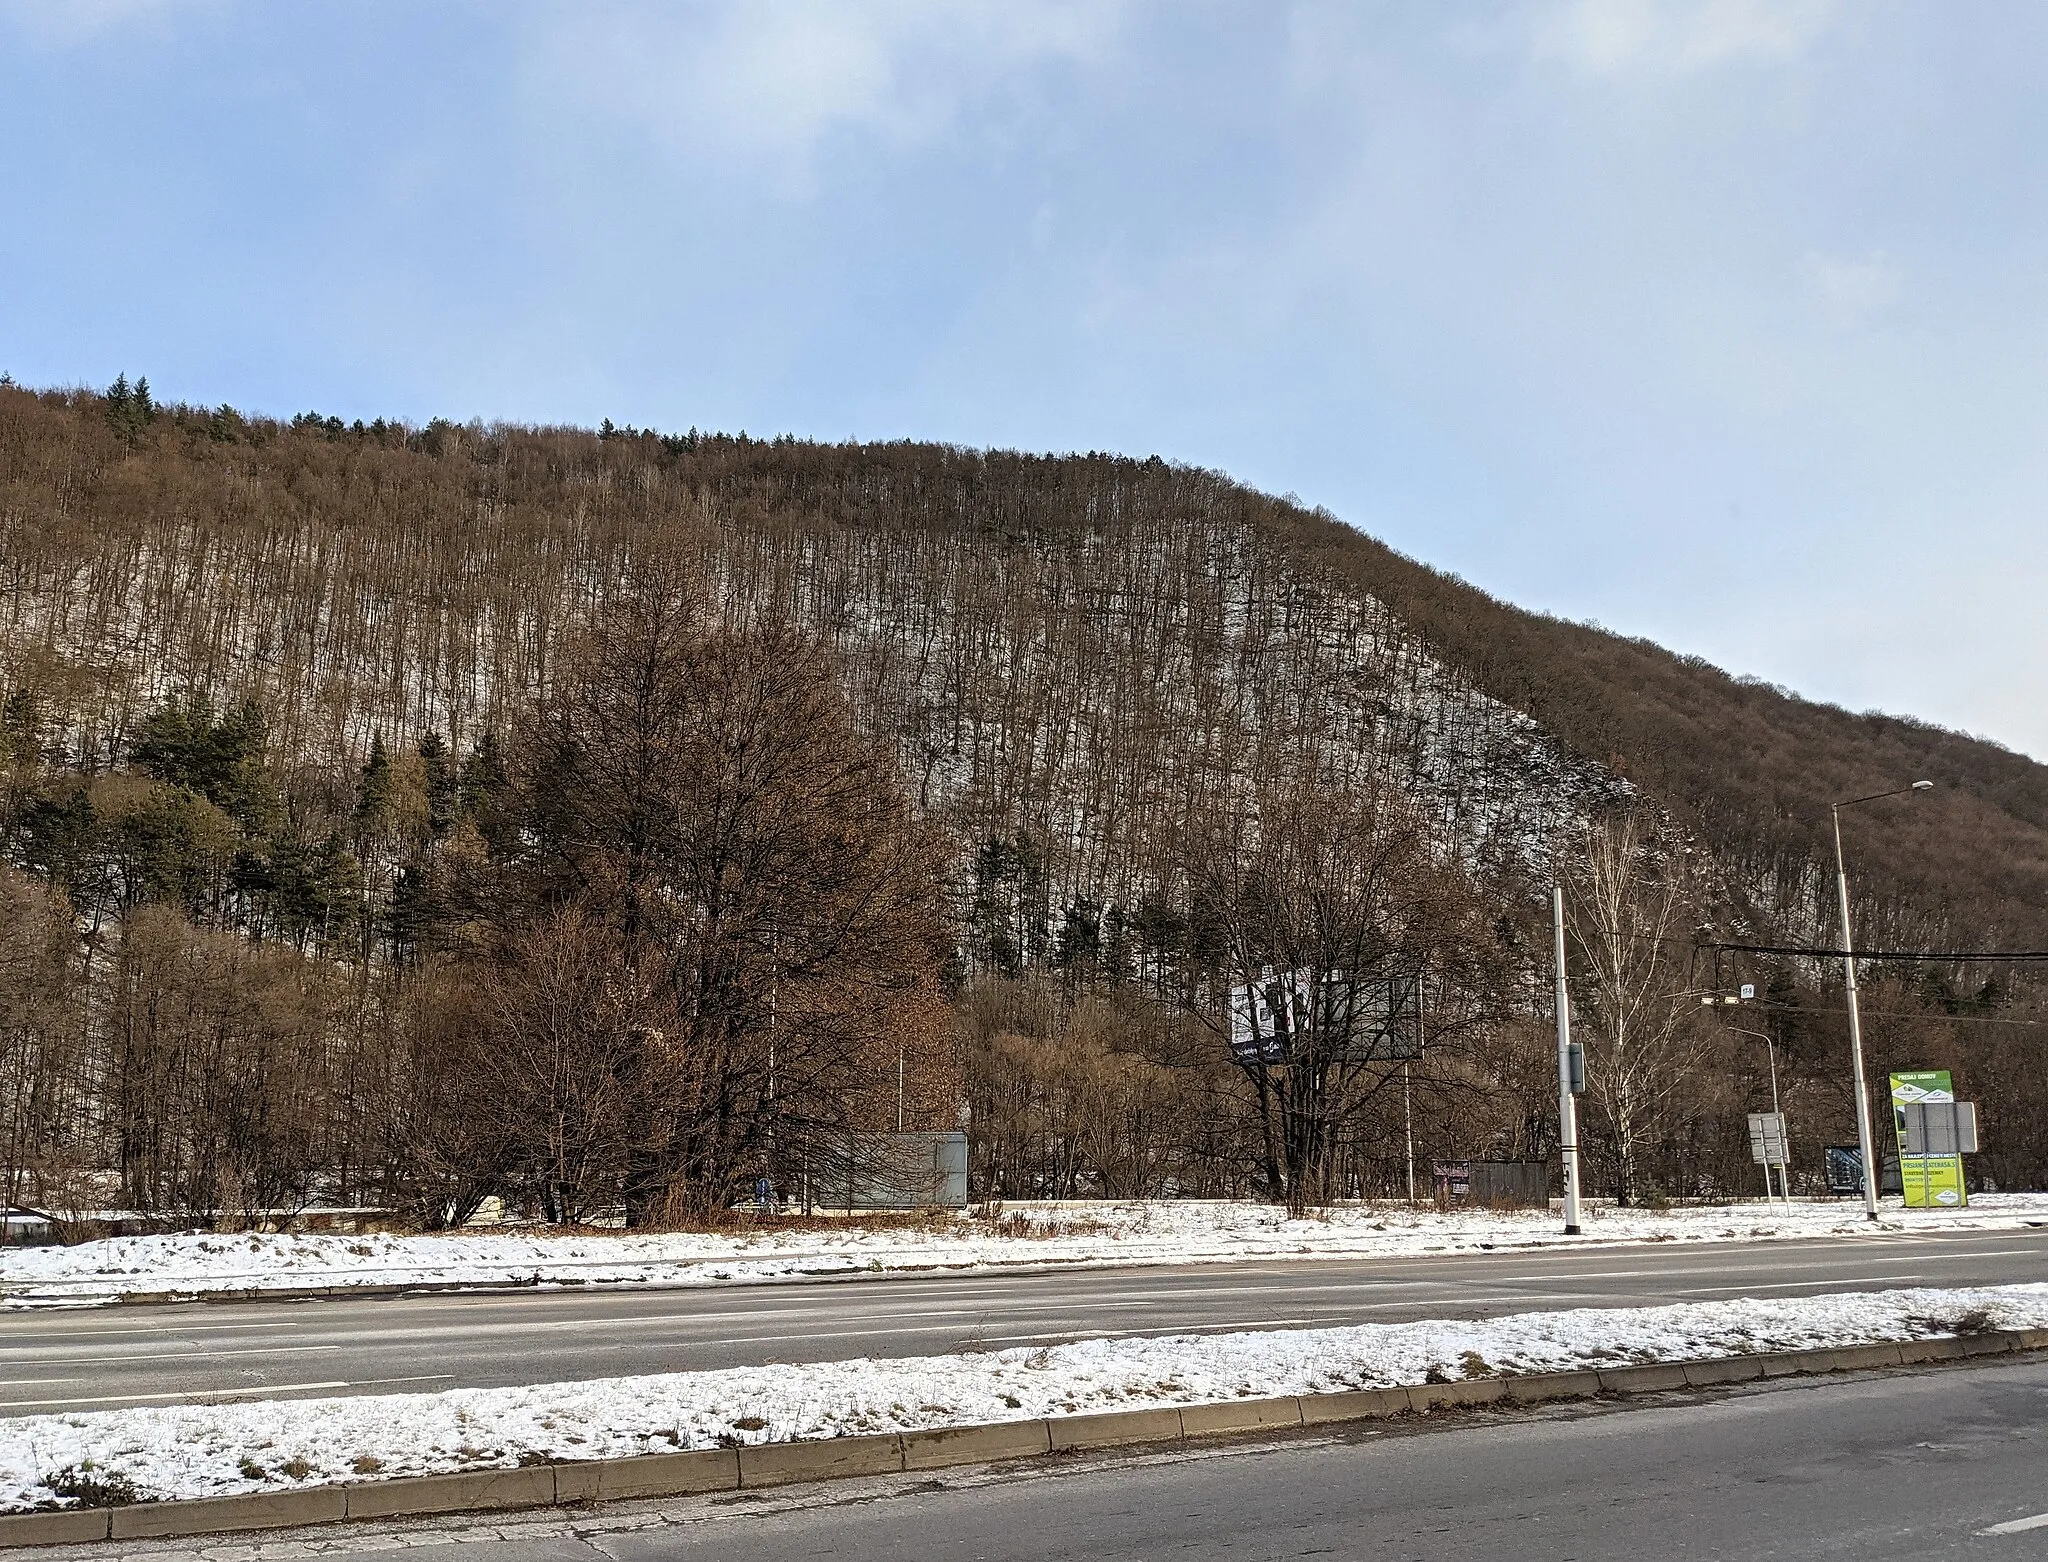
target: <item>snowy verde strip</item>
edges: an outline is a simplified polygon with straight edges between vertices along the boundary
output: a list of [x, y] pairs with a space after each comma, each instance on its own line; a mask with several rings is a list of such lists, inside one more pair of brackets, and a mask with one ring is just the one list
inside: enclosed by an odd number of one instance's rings
[[109, 1302], [126, 1295], [405, 1285], [593, 1284], [699, 1286], [850, 1273], [1045, 1265], [1115, 1265], [1401, 1256], [1620, 1242], [1698, 1242], [1865, 1235], [1875, 1231], [1986, 1229], [2048, 1223], [2048, 1194], [1978, 1195], [1966, 1211], [1888, 1209], [1874, 1228], [1854, 1203], [1746, 1204], [1653, 1211], [1610, 1209], [1589, 1210], [1582, 1236], [1567, 1238], [1554, 1215], [1541, 1211], [1432, 1211], [1397, 1205], [1343, 1206], [1311, 1219], [1291, 1219], [1271, 1205], [1191, 1201], [1011, 1204], [994, 1218], [946, 1217], [923, 1226], [775, 1229], [727, 1234], [535, 1234], [518, 1232], [365, 1236], [193, 1234], [112, 1239], [73, 1246], [0, 1251], [0, 1292], [10, 1306]]
[[392, 1477], [1021, 1420], [1637, 1363], [1678, 1361], [2048, 1326], [2048, 1284], [1528, 1313], [1489, 1320], [1095, 1341], [996, 1353], [723, 1370], [428, 1394], [123, 1409], [0, 1420], [0, 1511], [278, 1491]]

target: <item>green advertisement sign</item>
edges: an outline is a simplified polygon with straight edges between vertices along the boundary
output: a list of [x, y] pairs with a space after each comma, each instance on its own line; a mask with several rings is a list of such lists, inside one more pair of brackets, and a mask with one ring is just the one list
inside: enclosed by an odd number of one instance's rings
[[1961, 1155], [1906, 1155], [1904, 1107], [1914, 1103], [1952, 1103], [1955, 1099], [1951, 1073], [1943, 1069], [1893, 1073], [1889, 1077], [1892, 1111], [1905, 1205], [1910, 1208], [1960, 1208], [1968, 1203]]

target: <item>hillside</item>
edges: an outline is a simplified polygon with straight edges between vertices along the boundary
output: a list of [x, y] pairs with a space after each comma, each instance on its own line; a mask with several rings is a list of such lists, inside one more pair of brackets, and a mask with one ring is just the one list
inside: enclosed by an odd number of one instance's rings
[[[1937, 793], [1858, 811], [1849, 838], [1861, 942], [1899, 948], [2048, 948], [2048, 766], [1927, 724], [1824, 707], [1638, 641], [1516, 609], [1342, 525], [1205, 471], [1105, 455], [1046, 457], [911, 444], [833, 446], [722, 435], [267, 420], [86, 394], [0, 389], [0, 672], [13, 781], [3, 830], [14, 862], [64, 895], [90, 940], [165, 899], [191, 921], [373, 973], [389, 960], [393, 996], [345, 1023], [354, 1048], [400, 1024], [406, 973], [456, 927], [433, 887], [466, 858], [467, 800], [520, 713], [557, 684], [568, 637], [650, 569], [679, 569], [733, 633], [790, 625], [828, 653], [855, 725], [891, 751], [909, 806], [948, 841], [955, 993], [977, 1126], [977, 1175], [1015, 1191], [1243, 1190], [1265, 1100], [1175, 1016], [1212, 1002], [1220, 967], [1203, 844], [1290, 792], [1316, 828], [1316, 789], [1388, 800], [1369, 839], [1418, 830], [1424, 856], [1387, 860], [1392, 881], [1442, 869], [1465, 887], [1430, 890], [1445, 922], [1373, 957], [1438, 966], [1428, 1023], [1446, 1044], [1417, 1104], [1424, 1151], [1546, 1154], [1543, 886], [1584, 852], [1583, 825], [1633, 798], [1699, 854], [1686, 925], [1665, 926], [1673, 991], [1709, 978], [1685, 956], [1699, 918], [1738, 942], [1834, 942], [1827, 803], [1927, 776]], [[2048, 1173], [2031, 1024], [2039, 999], [2028, 967], [1934, 965], [1890, 971], [1873, 989], [1872, 1064], [1947, 1063], [2010, 1085], [1989, 1126], [2001, 1179]], [[1725, 1036], [1688, 1041], [1655, 1179], [1667, 1187], [1737, 1186], [1757, 1063]], [[1848, 1131], [1825, 964], [1749, 961], [1740, 972], [1772, 984], [1772, 1013], [1809, 1150]], [[283, 804], [259, 825], [220, 790], [151, 760], [173, 729], [198, 746], [242, 741]], [[1383, 1186], [1393, 1166], [1384, 1072], [1344, 1110], [1342, 1187]], [[410, 1150], [359, 1143], [376, 1108], [350, 1099], [321, 1187], [391, 1179]], [[417, 831], [366, 824], [409, 786], [420, 796]], [[196, 788], [225, 814], [164, 825]], [[176, 872], [136, 857], [144, 816], [158, 858], [176, 836]], [[114, 998], [87, 996], [87, 1033], [114, 1022]]]
[[1941, 794], [1855, 817], [1856, 886], [1884, 943], [2048, 946], [2048, 766], [1916, 721], [1820, 706], [1635, 640], [1513, 608], [1341, 525], [1205, 472], [1104, 456], [1050, 458], [912, 445], [838, 447], [717, 437], [596, 436], [567, 430], [371, 429], [165, 414], [133, 445], [107, 426], [98, 400], [0, 392], [0, 673], [53, 691], [80, 748], [111, 757], [139, 712], [180, 688], [262, 696], [283, 739], [313, 756], [360, 756], [371, 735], [443, 730], [459, 745], [493, 720], [507, 694], [543, 681], [554, 636], [627, 560], [659, 537], [710, 562], [735, 613], [768, 605], [827, 635], [853, 663], [863, 719], [900, 742], [925, 804], [941, 804], [973, 838], [1032, 831], [1079, 851], [1063, 887], [1114, 897], [1136, 871], [1125, 857], [1160, 798], [1121, 793], [1117, 774], [1170, 778], [1194, 764], [1265, 768], [1296, 741], [1397, 749], [1436, 814], [1473, 849], [1557, 824], [1564, 791], [1624, 775], [1710, 844], [1753, 898], [1761, 929], [1822, 938], [1829, 904], [1823, 852], [1828, 801], [1928, 776]]

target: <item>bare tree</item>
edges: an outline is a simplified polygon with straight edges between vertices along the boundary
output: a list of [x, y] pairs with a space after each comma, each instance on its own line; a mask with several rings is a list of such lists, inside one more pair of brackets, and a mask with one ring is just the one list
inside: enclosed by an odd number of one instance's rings
[[[1405, 799], [1383, 780], [1310, 770], [1259, 788], [1249, 811], [1218, 815], [1212, 832], [1190, 842], [1195, 921], [1214, 942], [1217, 981], [1239, 989], [1289, 983], [1305, 972], [1310, 988], [1287, 993], [1288, 1012], [1273, 1037], [1236, 1055], [1255, 1092], [1263, 1143], [1262, 1159], [1269, 1195], [1297, 1209], [1336, 1196], [1335, 1146], [1360, 1123], [1374, 1098], [1398, 1079], [1398, 1068], [1359, 1046], [1350, 1011], [1376, 994], [1413, 993], [1412, 981], [1433, 962], [1460, 964], [1471, 938], [1472, 896], [1464, 876], [1434, 853], [1427, 831]], [[1401, 1028], [1407, 1016], [1396, 1011], [1378, 1016]]]
[[1586, 826], [1581, 854], [1571, 863], [1568, 929], [1582, 968], [1573, 994], [1588, 1052], [1588, 1091], [1595, 1109], [1591, 1126], [1605, 1141], [1617, 1199], [1637, 1203], [1645, 1194], [1647, 1163], [1653, 1148], [1669, 1139], [1710, 1042], [1689, 986], [1688, 950], [1694, 909], [1692, 876], [1685, 844], [1657, 831], [1644, 809], [1631, 806], [1611, 812]]
[[944, 849], [938, 834], [912, 820], [892, 751], [854, 728], [829, 657], [815, 641], [782, 628], [705, 629], [684, 577], [651, 565], [633, 587], [602, 611], [573, 649], [521, 741], [534, 847], [530, 867], [544, 894], [602, 908], [617, 939], [619, 977], [646, 995], [632, 1073], [637, 1132], [623, 1191], [632, 1218], [721, 1208], [775, 1149], [776, 1126], [845, 1127], [860, 1115], [858, 1101], [895, 1085], [875, 1076], [895, 1033], [937, 1035], [935, 1027], [900, 1024], [936, 1001], [935, 975], [944, 953]]

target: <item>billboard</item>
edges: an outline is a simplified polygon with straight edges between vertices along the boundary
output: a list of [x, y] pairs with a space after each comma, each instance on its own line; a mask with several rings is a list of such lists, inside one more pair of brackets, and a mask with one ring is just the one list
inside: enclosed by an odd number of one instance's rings
[[[1889, 1078], [1893, 1120], [1900, 1154], [1900, 1175], [1906, 1207], [1960, 1208], [1967, 1204], [1962, 1157], [1952, 1137], [1940, 1147], [1947, 1153], [1923, 1153], [1929, 1148], [1925, 1126], [1929, 1108], [1952, 1108], [1955, 1100], [1951, 1074], [1944, 1069], [1892, 1073]], [[1954, 1115], [1951, 1110], [1938, 1115], [1952, 1121]], [[1909, 1134], [1909, 1114], [1913, 1120]]]
[[1421, 978], [1418, 974], [1363, 979], [1333, 972], [1266, 970], [1254, 981], [1232, 985], [1230, 999], [1230, 1051], [1237, 1060], [1279, 1064], [1308, 1059], [1354, 1063], [1413, 1060], [1422, 1057]]

